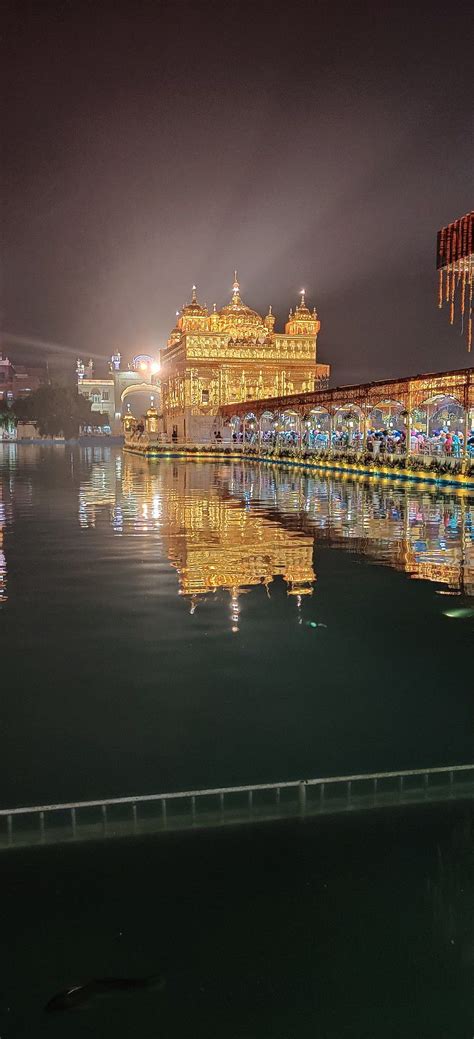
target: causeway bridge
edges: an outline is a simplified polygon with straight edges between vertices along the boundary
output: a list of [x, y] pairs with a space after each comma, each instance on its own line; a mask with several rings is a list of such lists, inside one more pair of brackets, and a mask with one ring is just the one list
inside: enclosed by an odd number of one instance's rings
[[316, 818], [322, 816], [375, 810], [419, 804], [474, 800], [474, 764], [305, 779], [281, 782], [122, 797], [12, 808], [0, 810], [0, 852], [16, 848], [154, 834], [293, 819]]
[[422, 432], [428, 436], [433, 429], [445, 424], [463, 432], [465, 453], [469, 434], [474, 422], [474, 367], [330, 388], [318, 388], [304, 393], [245, 401], [222, 405], [219, 410], [220, 417], [231, 422], [234, 431], [244, 431], [244, 440], [249, 438], [249, 430], [255, 429], [254, 439], [260, 442], [262, 434], [273, 429], [295, 431], [300, 438], [305, 427], [312, 431], [324, 431], [329, 437], [329, 444], [337, 431], [346, 433], [350, 445], [357, 442], [359, 449], [365, 449], [368, 429], [393, 426], [405, 432], [408, 446], [412, 433]]

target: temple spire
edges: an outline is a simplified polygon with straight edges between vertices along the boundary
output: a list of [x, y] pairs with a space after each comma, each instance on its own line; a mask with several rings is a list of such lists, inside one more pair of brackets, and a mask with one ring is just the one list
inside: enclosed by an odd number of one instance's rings
[[196, 286], [197, 285], [193, 284], [192, 289], [192, 302], [195, 303], [197, 302], [197, 293]]
[[234, 270], [234, 279], [232, 295], [232, 303], [241, 303], [240, 296], [240, 287], [238, 279], [238, 274], [237, 270]]

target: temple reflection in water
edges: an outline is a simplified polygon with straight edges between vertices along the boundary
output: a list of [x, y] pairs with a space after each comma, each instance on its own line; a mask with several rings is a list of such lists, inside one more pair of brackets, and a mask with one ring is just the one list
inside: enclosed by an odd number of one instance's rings
[[6, 560], [4, 550], [4, 542], [6, 522], [6, 509], [5, 502], [2, 491], [2, 487], [0, 484], [0, 605], [7, 600], [7, 573]]
[[108, 459], [91, 457], [90, 477], [80, 485], [79, 520], [84, 528], [106, 521], [112, 525], [116, 535], [158, 535], [179, 578], [179, 593], [188, 598], [192, 614], [201, 598], [222, 588], [230, 594], [232, 624], [237, 625], [240, 594], [262, 584], [270, 595], [273, 579], [280, 576], [299, 607], [303, 596], [311, 594], [316, 577], [313, 560], [313, 547], [320, 542], [357, 551], [408, 573], [411, 577], [438, 582], [449, 591], [474, 595], [474, 501], [465, 494], [412, 485], [399, 486], [315, 475], [237, 462], [207, 464], [162, 462], [156, 465], [134, 456], [111, 455]]

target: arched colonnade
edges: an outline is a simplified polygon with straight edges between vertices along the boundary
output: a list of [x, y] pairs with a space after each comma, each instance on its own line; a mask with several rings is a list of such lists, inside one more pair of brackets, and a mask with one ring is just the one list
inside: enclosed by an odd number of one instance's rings
[[222, 410], [231, 427], [233, 441], [245, 445], [276, 449], [290, 448], [296, 451], [324, 451], [335, 450], [395, 454], [444, 454], [456, 457], [474, 456], [474, 386], [471, 382], [472, 369], [461, 372], [415, 379], [322, 391], [312, 394], [228, 405]]

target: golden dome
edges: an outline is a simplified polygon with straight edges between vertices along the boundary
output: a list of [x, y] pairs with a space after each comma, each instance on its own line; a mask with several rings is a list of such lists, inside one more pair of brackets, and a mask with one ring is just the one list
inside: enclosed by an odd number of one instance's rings
[[197, 301], [197, 294], [196, 286], [193, 284], [192, 291], [192, 296], [191, 303], [186, 303], [183, 307], [181, 313], [184, 316], [202, 316], [204, 317], [208, 315], [208, 309]]
[[305, 290], [300, 290], [301, 301], [296, 307], [294, 312], [290, 309], [288, 321], [285, 326], [285, 333], [291, 335], [317, 335], [320, 328], [320, 323], [318, 319], [316, 309], [311, 313], [306, 304], [305, 297]]
[[295, 312], [295, 316], [306, 319], [307, 318], [311, 318], [310, 312], [306, 304], [305, 297], [305, 291], [304, 289], [300, 291], [301, 300], [300, 304], [296, 306]]
[[256, 312], [243, 303], [240, 294], [240, 286], [237, 277], [237, 271], [235, 271], [231, 302], [223, 307], [219, 312], [220, 317], [224, 319], [229, 323], [234, 322], [239, 326], [256, 325], [262, 325], [262, 317]]

